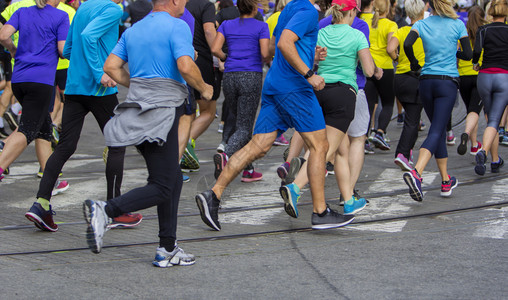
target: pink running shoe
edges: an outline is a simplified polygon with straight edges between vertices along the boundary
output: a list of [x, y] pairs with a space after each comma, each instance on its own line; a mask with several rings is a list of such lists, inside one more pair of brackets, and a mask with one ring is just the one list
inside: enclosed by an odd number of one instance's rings
[[262, 180], [263, 176], [262, 177], [262, 173], [257, 172], [253, 169], [248, 171], [244, 169], [241, 181], [244, 182], [252, 182]]
[[477, 141], [477, 146], [475, 147], [471, 146], [470, 150], [470, 154], [472, 155], [476, 155], [478, 152], [478, 151], [482, 150], [482, 146], [481, 142]]
[[58, 195], [59, 194], [65, 191], [69, 188], [69, 185], [67, 181], [59, 181], [59, 179], [56, 183], [54, 188], [52, 192], [52, 196]]
[[289, 145], [289, 143], [282, 134], [280, 137], [276, 138], [276, 139], [273, 144], [273, 145], [280, 146]]
[[228, 159], [226, 153], [218, 153], [213, 156], [213, 159], [215, 167], [214, 175], [215, 179], [218, 179], [222, 171], [225, 167]]
[[399, 153], [396, 158], [395, 157], [394, 163], [401, 168], [402, 171], [411, 171], [412, 169], [412, 168], [408, 159], [401, 153]]
[[277, 173], [279, 177], [283, 180], [285, 179], [289, 171], [290, 165], [290, 163], [286, 162], [282, 163], [277, 169]]

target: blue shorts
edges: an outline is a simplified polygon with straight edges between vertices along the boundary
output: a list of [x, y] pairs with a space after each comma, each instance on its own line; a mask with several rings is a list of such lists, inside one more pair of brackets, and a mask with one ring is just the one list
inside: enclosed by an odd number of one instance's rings
[[325, 123], [323, 113], [315, 94], [312, 90], [303, 90], [280, 95], [272, 95], [262, 94], [261, 110], [258, 116], [254, 130], [254, 134], [270, 133], [276, 131], [283, 132], [290, 128], [294, 128], [299, 132], [310, 132], [325, 129]]

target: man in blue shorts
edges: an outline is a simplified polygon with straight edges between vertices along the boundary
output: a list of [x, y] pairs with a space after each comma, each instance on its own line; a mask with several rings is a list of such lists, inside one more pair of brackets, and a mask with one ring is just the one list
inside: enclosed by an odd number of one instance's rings
[[[213, 87], [205, 83], [197, 66], [193, 61], [194, 55], [191, 32], [186, 23], [178, 18], [183, 14], [186, 0], [153, 0], [154, 10], [124, 33], [104, 65], [105, 72], [116, 82], [130, 88], [126, 100], [116, 107], [114, 116], [103, 129], [107, 146], [116, 147], [135, 145], [145, 160], [149, 174], [146, 186], [132, 190], [107, 202], [101, 201], [86, 200], [83, 207], [86, 221], [89, 225], [87, 231], [87, 241], [91, 250], [97, 254], [101, 251], [104, 234], [113, 218], [126, 213], [156, 206], [159, 220], [159, 235], [160, 241], [153, 264], [158, 267], [169, 267], [177, 265], [190, 265], [194, 263], [194, 256], [184, 252], [176, 243], [177, 217], [178, 207], [182, 184], [182, 175], [179, 167], [178, 122], [184, 110], [184, 102], [188, 95], [187, 83], [199, 92], [204, 99], [211, 100], [213, 92]], [[123, 66], [129, 62], [129, 73]]]
[[[213, 188], [196, 196], [196, 200], [202, 219], [207, 225], [216, 230], [222, 229], [218, 220], [218, 210], [222, 193], [229, 183], [253, 160], [263, 157], [271, 147], [276, 137], [292, 126], [301, 134], [310, 152], [308, 168], [313, 202], [312, 229], [324, 229], [344, 226], [353, 220], [354, 216], [344, 216], [329, 208], [325, 200], [324, 191], [325, 167], [325, 157], [328, 147], [323, 114], [313, 90], [321, 90], [324, 86], [324, 79], [312, 72], [315, 56], [320, 59], [326, 56], [326, 49], [316, 49], [318, 30], [318, 13], [314, 7], [314, 0], [293, 0], [282, 11], [273, 35], [271, 49], [275, 51], [274, 61], [266, 77], [263, 88], [261, 109], [255, 126], [253, 139], [228, 160]], [[285, 211], [292, 217], [298, 217], [297, 201], [300, 195], [296, 192], [285, 198]]]

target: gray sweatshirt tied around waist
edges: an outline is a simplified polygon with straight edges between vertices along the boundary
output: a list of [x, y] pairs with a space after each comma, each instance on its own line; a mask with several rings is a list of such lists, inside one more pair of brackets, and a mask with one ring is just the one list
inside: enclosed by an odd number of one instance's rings
[[107, 146], [117, 147], [122, 146], [138, 145], [146, 141], [151, 143], [155, 142], [161, 145], [166, 142], [167, 135], [175, 122], [176, 108], [182, 105], [185, 99], [188, 95], [188, 90], [186, 85], [172, 79], [166, 78], [131, 78], [129, 91], [125, 101], [117, 106], [114, 111], [115, 115], [107, 123], [104, 128], [104, 134]]

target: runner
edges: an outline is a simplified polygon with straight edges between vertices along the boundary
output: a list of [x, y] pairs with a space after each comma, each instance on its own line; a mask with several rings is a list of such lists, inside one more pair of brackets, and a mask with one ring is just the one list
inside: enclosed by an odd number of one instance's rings
[[[118, 104], [116, 82], [103, 72], [102, 68], [104, 62], [117, 41], [119, 28], [118, 24], [122, 11], [115, 1], [107, 0], [88, 0], [82, 4], [76, 14], [69, 30], [63, 54], [65, 58], [70, 59], [66, 89], [66, 103], [64, 107], [62, 125], [62, 132], [59, 143], [48, 160], [37, 194], [37, 201], [25, 215], [39, 228], [49, 231], [57, 231], [58, 227], [53, 220], [53, 212], [50, 205], [51, 193], [53, 187], [63, 166], [76, 150], [85, 117], [88, 113], [92, 112], [102, 132], [107, 121], [114, 115], [113, 109]], [[107, 191], [107, 200], [119, 196], [123, 175], [123, 166], [125, 147], [109, 147], [106, 169]], [[112, 227], [125, 226], [135, 226], [141, 222], [142, 216], [138, 214], [133, 215], [128, 214], [115, 218]]]
[[[271, 42], [271, 49], [275, 49], [275, 56], [272, 66], [268, 72], [263, 87], [261, 109], [255, 127], [253, 139], [243, 148], [233, 155], [219, 177], [213, 188], [197, 195], [196, 201], [200, 210], [202, 220], [213, 229], [220, 230], [221, 226], [218, 219], [218, 211], [221, 197], [224, 190], [227, 186], [250, 162], [261, 157], [266, 154], [279, 134], [293, 126], [302, 136], [310, 151], [308, 170], [310, 180], [313, 203], [312, 225], [314, 229], [323, 229], [344, 226], [353, 220], [354, 216], [344, 216], [327, 206], [324, 195], [325, 158], [328, 147], [326, 139], [325, 124], [321, 109], [312, 89], [321, 90], [324, 86], [324, 79], [312, 72], [315, 56], [321, 60], [326, 53], [326, 49], [316, 48], [318, 29], [318, 14], [314, 6], [314, 0], [293, 0], [284, 9], [281, 14]], [[291, 203], [285, 203], [285, 210], [291, 217], [299, 217], [296, 200]]]
[[[421, 99], [426, 113], [431, 123], [427, 137], [420, 148], [418, 160], [413, 170], [404, 173], [403, 177], [409, 188], [409, 195], [417, 201], [423, 201], [423, 193], [421, 188], [422, 180], [421, 174], [434, 154], [442, 178], [441, 191], [441, 196], [446, 197], [451, 196], [453, 190], [458, 184], [457, 178], [448, 175], [447, 168], [446, 125], [450, 117], [456, 99], [458, 86], [458, 75], [456, 58], [470, 59], [472, 55], [470, 43], [464, 23], [458, 19], [457, 15], [453, 9], [451, 0], [434, 0], [430, 2], [433, 16], [415, 23], [405, 40], [403, 48], [409, 60], [412, 71], [419, 71], [421, 67], [415, 56], [412, 46], [419, 36], [422, 40], [425, 53], [425, 64], [421, 72], [419, 90]], [[463, 51], [457, 51], [457, 44], [459, 40]]]
[[[252, 137], [252, 131], [261, 93], [263, 72], [263, 61], [270, 61], [268, 24], [253, 18], [258, 13], [257, 0], [239, 0], [237, 3], [240, 17], [233, 20], [227, 20], [222, 23], [218, 30], [217, 36], [212, 46], [212, 53], [222, 61], [225, 61], [224, 90], [225, 99], [224, 104], [229, 106], [228, 112], [229, 116], [225, 124], [225, 128], [231, 128], [223, 141], [226, 145], [224, 152], [214, 155], [215, 175], [216, 180], [225, 166], [228, 158], [246, 145]], [[256, 171], [250, 163], [243, 172], [241, 182], [250, 182], [262, 180], [262, 174]], [[229, 54], [224, 53], [222, 49], [226, 42]]]
[[[405, 111], [404, 124], [395, 153], [395, 158], [394, 163], [400, 167], [402, 171], [411, 171], [413, 162], [412, 155], [413, 149], [418, 137], [418, 128], [420, 123], [421, 113], [423, 106], [419, 96], [418, 83], [418, 73], [411, 71], [410, 62], [404, 50], [404, 43], [406, 38], [415, 22], [422, 20], [424, 15], [425, 3], [421, 0], [405, 0], [405, 6], [406, 12], [410, 19], [411, 26], [405, 26], [398, 29], [389, 42], [387, 49], [388, 53], [394, 61], [398, 61], [396, 73], [394, 79], [394, 88], [396, 97], [401, 103]], [[421, 39], [418, 38], [413, 47], [414, 54], [419, 62], [423, 65], [425, 61], [425, 55]]]
[[[492, 173], [498, 173], [500, 168], [504, 165], [504, 161], [498, 154], [498, 145], [499, 141], [497, 129], [499, 125], [504, 111], [508, 103], [508, 88], [507, 84], [508, 80], [508, 26], [505, 21], [508, 16], [508, 4], [507, 0], [492, 0], [488, 13], [493, 19], [492, 23], [480, 27], [476, 36], [473, 59], [474, 69], [479, 72], [478, 77], [478, 90], [485, 106], [484, 110], [487, 115], [487, 127], [484, 132], [483, 137], [483, 145], [484, 149], [479, 151], [476, 155], [476, 161], [475, 172], [479, 175], [484, 175], [486, 171], [487, 154], [490, 152], [492, 158], [491, 169]], [[481, 67], [478, 62], [483, 49], [483, 61]]]
[[[107, 145], [116, 147], [121, 146], [135, 145], [145, 159], [149, 173], [146, 186], [132, 190], [107, 202], [101, 201], [85, 200], [83, 207], [87, 224], [87, 242], [93, 253], [101, 252], [104, 234], [107, 230], [112, 218], [124, 213], [157, 206], [159, 222], [159, 234], [160, 242], [152, 265], [159, 267], [169, 267], [177, 265], [192, 265], [195, 261], [194, 256], [186, 253], [177, 245], [176, 236], [178, 206], [182, 184], [182, 178], [178, 160], [178, 121], [183, 109], [184, 99], [189, 95], [186, 83], [198, 90], [204, 99], [211, 99], [213, 92], [212, 86], [205, 84], [193, 59], [192, 35], [186, 23], [178, 18], [184, 13], [186, 0], [154, 0], [154, 11], [125, 32], [103, 67], [113, 80], [129, 88], [127, 99], [115, 109], [116, 115], [109, 121], [104, 130]], [[129, 61], [129, 73], [123, 66]]]

